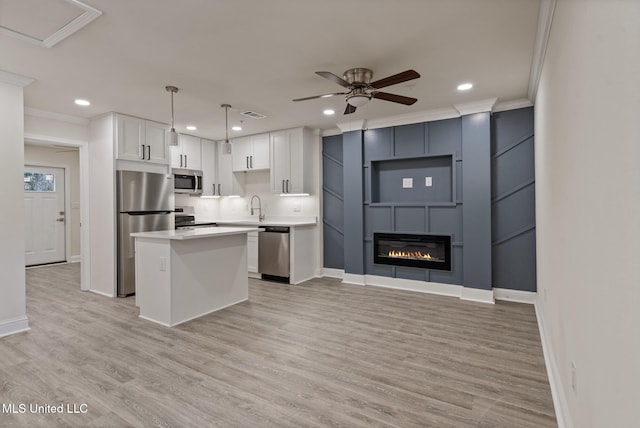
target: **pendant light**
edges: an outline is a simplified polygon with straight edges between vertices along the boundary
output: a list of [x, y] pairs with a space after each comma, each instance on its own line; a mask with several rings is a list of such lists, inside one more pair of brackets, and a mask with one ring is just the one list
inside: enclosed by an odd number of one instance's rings
[[178, 135], [175, 130], [174, 123], [174, 108], [173, 95], [178, 92], [178, 88], [174, 86], [165, 86], [165, 90], [171, 93], [171, 128], [168, 137], [168, 141], [170, 146], [178, 146]]
[[227, 153], [231, 153], [231, 144], [229, 143], [228, 134], [228, 111], [230, 107], [231, 109], [231, 105], [227, 104], [222, 104], [221, 107], [225, 109], [225, 142], [224, 140], [225, 146], [225, 150]]

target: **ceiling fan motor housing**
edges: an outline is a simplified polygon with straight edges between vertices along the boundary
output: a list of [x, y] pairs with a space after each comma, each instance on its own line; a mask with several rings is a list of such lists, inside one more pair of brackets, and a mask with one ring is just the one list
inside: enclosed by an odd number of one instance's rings
[[354, 84], [357, 88], [359, 86], [366, 87], [370, 83], [373, 76], [373, 72], [369, 69], [365, 68], [353, 68], [344, 72], [343, 79], [350, 84]]

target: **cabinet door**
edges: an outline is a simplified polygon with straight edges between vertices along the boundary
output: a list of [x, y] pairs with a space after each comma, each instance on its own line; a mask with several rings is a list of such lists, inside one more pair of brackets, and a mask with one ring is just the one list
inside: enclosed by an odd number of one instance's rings
[[288, 181], [285, 186], [288, 193], [304, 193], [304, 179], [305, 173], [304, 168], [309, 166], [308, 159], [304, 159], [304, 155], [309, 156], [312, 154], [308, 153], [304, 153], [303, 149], [307, 144], [304, 140], [303, 128], [290, 129], [289, 137], [289, 145], [288, 149], [289, 157], [289, 174]]
[[147, 153], [144, 141], [145, 129], [145, 120], [133, 117], [121, 115], [117, 115], [116, 126], [117, 130], [116, 159], [140, 161], [145, 160]]
[[218, 182], [216, 186], [220, 196], [241, 195], [244, 193], [242, 184], [240, 177], [245, 176], [242, 174], [234, 174], [232, 166], [232, 155], [227, 148], [227, 144], [223, 142], [218, 142], [218, 151], [217, 166]]
[[184, 168], [184, 159], [182, 155], [182, 138], [185, 136], [179, 133], [178, 146], [169, 146], [170, 162], [171, 168]]
[[217, 147], [215, 141], [201, 139], [201, 159], [203, 175], [203, 196], [216, 196], [218, 191], [217, 186], [218, 183], [216, 173], [217, 172], [216, 163], [217, 154], [216, 153]]
[[145, 121], [145, 140], [147, 147], [147, 153], [146, 160], [154, 163], [167, 164], [169, 163], [167, 133], [169, 128], [165, 125], [157, 122]]
[[290, 155], [290, 133], [288, 130], [271, 133], [271, 169], [270, 173], [271, 183], [271, 191], [274, 193], [286, 193], [286, 181], [290, 179], [290, 164], [291, 160]]
[[253, 273], [258, 273], [258, 252], [259, 248], [258, 244], [259, 234], [258, 232], [248, 232], [247, 235], [247, 254], [248, 268], [248, 272]]
[[270, 135], [267, 133], [265, 134], [252, 135], [251, 140], [252, 152], [250, 155], [250, 168], [256, 170], [265, 169], [269, 169], [270, 165], [270, 140], [269, 142]]
[[251, 137], [241, 137], [231, 141], [232, 149], [232, 171], [237, 172], [245, 171], [249, 170], [249, 159], [251, 151]]
[[202, 170], [201, 151], [201, 143], [200, 138], [187, 135], [182, 135], [182, 142], [183, 168], [198, 170]]

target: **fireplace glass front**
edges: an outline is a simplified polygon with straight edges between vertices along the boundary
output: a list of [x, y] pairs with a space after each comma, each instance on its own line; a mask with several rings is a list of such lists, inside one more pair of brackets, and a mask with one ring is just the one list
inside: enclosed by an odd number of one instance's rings
[[409, 234], [389, 233], [374, 233], [374, 263], [381, 264], [451, 271], [451, 237], [446, 235]]

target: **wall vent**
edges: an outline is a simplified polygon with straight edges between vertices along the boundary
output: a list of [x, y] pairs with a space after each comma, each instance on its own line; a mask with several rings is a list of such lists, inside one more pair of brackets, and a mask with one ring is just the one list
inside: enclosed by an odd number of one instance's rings
[[254, 119], [262, 119], [266, 117], [265, 115], [256, 112], [250, 111], [245, 111], [240, 113], [240, 114]]

